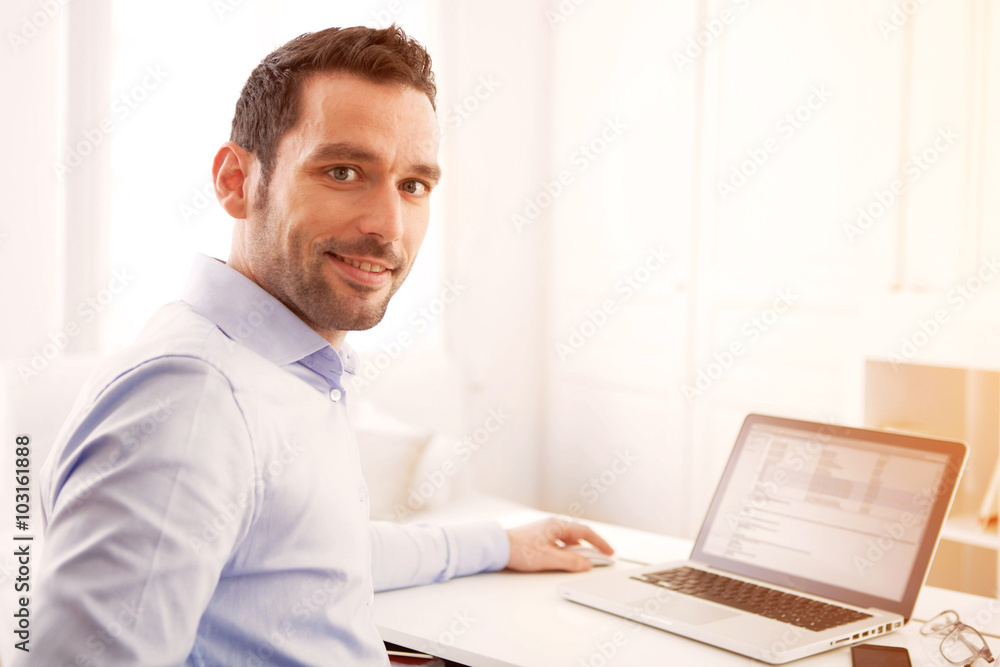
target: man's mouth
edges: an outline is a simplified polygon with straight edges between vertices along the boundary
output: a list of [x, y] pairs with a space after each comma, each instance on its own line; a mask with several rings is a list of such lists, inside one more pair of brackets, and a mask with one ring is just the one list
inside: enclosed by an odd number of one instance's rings
[[334, 253], [328, 253], [337, 259], [347, 264], [363, 271], [377, 274], [387, 270], [387, 267], [365, 261], [361, 261], [354, 259], [341, 256]]
[[327, 254], [342, 277], [353, 287], [367, 290], [380, 288], [393, 280], [394, 268], [370, 260], [346, 257], [331, 252]]

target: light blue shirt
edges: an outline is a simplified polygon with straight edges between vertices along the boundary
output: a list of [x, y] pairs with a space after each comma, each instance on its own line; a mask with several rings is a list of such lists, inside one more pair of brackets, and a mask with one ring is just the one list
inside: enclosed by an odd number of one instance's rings
[[385, 665], [389, 663], [372, 617], [373, 592], [503, 568], [509, 558], [509, 541], [496, 522], [439, 527], [370, 522], [368, 495], [345, 403], [352, 398], [342, 377], [356, 366], [355, 355], [345, 346], [339, 353], [269, 293], [218, 260], [199, 255], [182, 299], [159, 309], [134, 345], [102, 365], [83, 391], [41, 472], [41, 494], [46, 533], [33, 609], [31, 652], [14, 658], [47, 667], [90, 665]]

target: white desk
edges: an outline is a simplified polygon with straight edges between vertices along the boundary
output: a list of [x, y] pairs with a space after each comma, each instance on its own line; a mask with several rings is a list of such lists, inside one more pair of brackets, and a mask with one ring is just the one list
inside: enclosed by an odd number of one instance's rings
[[[556, 584], [568, 578], [587, 575], [566, 573], [523, 574], [505, 571], [455, 579], [447, 583], [380, 593], [375, 596], [375, 619], [384, 640], [476, 667], [510, 666], [525, 667], [605, 667], [639, 665], [730, 665], [763, 663], [567, 601], [557, 595]], [[653, 562], [687, 558], [692, 545], [689, 541], [593, 522], [588, 522], [615, 547], [617, 556], [643, 562]], [[947, 608], [954, 608], [964, 620], [991, 634], [1000, 635], [1000, 601], [927, 587], [919, 599], [914, 618], [924, 620]], [[938, 655], [938, 643], [919, 634], [920, 622], [915, 620], [900, 630], [872, 641], [882, 644], [908, 647], [914, 667], [949, 665]], [[850, 649], [845, 647], [793, 663], [805, 667], [850, 667]], [[546, 516], [533, 510], [499, 517], [504, 526], [518, 525]], [[434, 518], [443, 521], [483, 517], [474, 509]], [[987, 638], [996, 656], [1000, 647], [1000, 639]], [[621, 563], [611, 567], [628, 568], [635, 564]]]

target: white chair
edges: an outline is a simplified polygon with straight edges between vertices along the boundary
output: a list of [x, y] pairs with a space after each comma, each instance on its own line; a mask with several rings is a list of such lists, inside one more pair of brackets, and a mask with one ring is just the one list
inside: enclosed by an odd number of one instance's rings
[[[30, 585], [34, 586], [37, 580], [43, 543], [42, 522], [38, 491], [38, 476], [44, 461], [81, 388], [98, 361], [97, 357], [65, 355], [49, 361], [43, 366], [35, 360], [39, 368], [33, 370], [30, 360], [10, 361], [0, 364], [0, 450], [3, 458], [0, 467], [0, 498], [6, 499], [3, 505], [4, 516], [0, 520], [0, 591], [0, 617], [11, 620], [16, 601], [13, 585], [18, 571], [18, 564], [13, 554], [13, 535], [34, 535], [31, 544]], [[15, 441], [20, 434], [30, 437], [30, 478], [31, 494], [29, 531], [21, 532], [14, 526], [14, 497]], [[9, 662], [13, 651], [13, 641], [0, 642], [0, 664]], [[24, 594], [31, 599], [34, 589]]]

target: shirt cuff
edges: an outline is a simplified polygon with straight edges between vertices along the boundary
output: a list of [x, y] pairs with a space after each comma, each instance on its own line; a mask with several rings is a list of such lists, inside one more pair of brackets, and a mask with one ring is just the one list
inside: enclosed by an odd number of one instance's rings
[[480, 521], [451, 525], [442, 527], [445, 533], [448, 544], [449, 553], [453, 555], [445, 578], [464, 576], [487, 571], [497, 571], [505, 568], [510, 558], [510, 542], [506, 532], [496, 521]]

